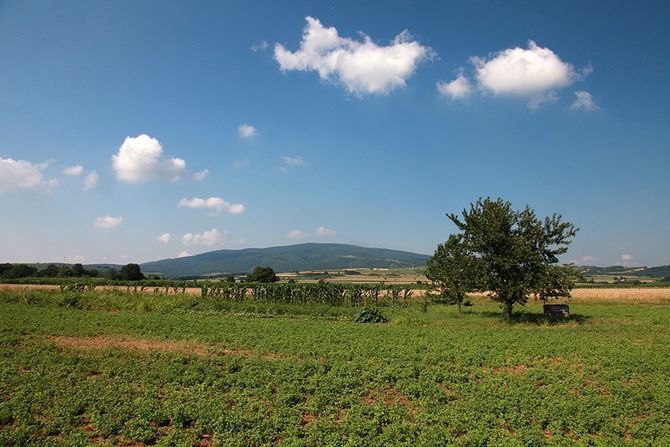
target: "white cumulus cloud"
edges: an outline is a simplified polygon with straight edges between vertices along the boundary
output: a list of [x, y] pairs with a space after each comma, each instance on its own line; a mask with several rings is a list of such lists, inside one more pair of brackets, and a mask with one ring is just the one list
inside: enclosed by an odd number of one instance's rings
[[246, 124], [241, 124], [238, 128], [238, 135], [242, 138], [247, 139], [253, 137], [257, 134], [257, 130], [254, 126], [244, 123]]
[[209, 174], [209, 170], [208, 169], [204, 169], [193, 174], [193, 178], [197, 181], [201, 181], [205, 179]]
[[47, 163], [42, 163], [36, 164], [23, 160], [16, 160], [9, 158], [5, 159], [0, 156], [0, 193], [18, 191], [50, 191], [58, 185], [57, 179], [45, 179], [42, 172], [47, 167]]
[[84, 190], [90, 190], [94, 188], [95, 188], [99, 179], [99, 176], [96, 171], [91, 171], [91, 172], [87, 174], [84, 178], [83, 185], [84, 183]]
[[63, 174], [69, 176], [77, 176], [82, 174], [84, 170], [82, 166], [80, 165], [72, 165], [74, 166], [67, 167], [63, 170]]
[[472, 62], [475, 69], [475, 76], [481, 88], [494, 94], [522, 97], [528, 99], [530, 107], [537, 107], [540, 103], [555, 98], [554, 90], [571, 84], [581, 76], [575, 71], [572, 65], [561, 60], [559, 56], [549, 49], [538, 46], [534, 41], [529, 41], [528, 48], [524, 49], [519, 47], [506, 49], [485, 58], [473, 57]]
[[621, 257], [621, 261], [624, 266], [629, 266], [633, 264], [634, 258], [632, 255], [628, 254], [622, 254]]
[[224, 235], [214, 228], [207, 230], [200, 234], [187, 233], [182, 236], [182, 245], [205, 245], [210, 246], [215, 245], [222, 244], [224, 239]]
[[177, 257], [179, 258], [191, 256], [190, 253], [184, 250], [179, 253]]
[[167, 244], [170, 242], [171, 238], [171, 237], [170, 233], [164, 233], [157, 237], [157, 241], [163, 244]]
[[437, 83], [437, 89], [440, 94], [453, 100], [467, 98], [471, 93], [473, 88], [469, 80], [463, 73], [459, 73], [458, 77], [452, 81], [447, 83], [441, 81]]
[[155, 179], [164, 179], [177, 182], [186, 169], [186, 162], [179, 158], [163, 158], [163, 149], [158, 140], [145, 134], [135, 137], [126, 137], [117, 154], [112, 156], [112, 163], [118, 180], [126, 182], [135, 183]]
[[225, 212], [235, 215], [243, 214], [245, 210], [244, 204], [232, 204], [219, 197], [211, 197], [204, 199], [195, 197], [191, 199], [182, 198], [177, 205], [179, 207], [198, 208], [211, 209], [217, 214]]
[[103, 229], [113, 229], [117, 228], [122, 224], [123, 218], [121, 217], [113, 217], [109, 215], [101, 216], [96, 218], [95, 227]]
[[580, 109], [588, 111], [595, 111], [599, 109], [598, 105], [594, 101], [591, 94], [586, 91], [576, 91], [575, 94], [576, 98], [571, 107], [572, 109], [576, 110]]
[[298, 240], [302, 239], [306, 237], [306, 233], [302, 231], [295, 229], [297, 230], [292, 230], [287, 233], [287, 236], [289, 239]]
[[315, 230], [315, 234], [318, 236], [332, 236], [337, 234], [335, 230], [328, 228], [324, 226], [320, 226]]
[[282, 70], [317, 71], [321, 79], [340, 82], [349, 92], [359, 95], [370, 94], [385, 94], [396, 88], [405, 86], [407, 79], [413, 75], [419, 63], [432, 57], [434, 51], [416, 42], [406, 30], [398, 34], [390, 44], [385, 46], [376, 45], [366, 34], [361, 41], [339, 36], [338, 31], [333, 27], [325, 28], [317, 18], [307, 17], [299, 49], [294, 52], [289, 51], [282, 44], [276, 43], [274, 50], [274, 57]]

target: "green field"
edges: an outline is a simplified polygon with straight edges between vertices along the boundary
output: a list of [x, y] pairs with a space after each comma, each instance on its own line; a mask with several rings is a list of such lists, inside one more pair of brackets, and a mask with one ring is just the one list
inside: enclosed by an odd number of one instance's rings
[[230, 303], [194, 296], [157, 296], [107, 292], [0, 291], [0, 445], [315, 445], [474, 445], [654, 445], [670, 445], [670, 304], [573, 304], [571, 321], [552, 323], [543, 319], [540, 305], [529, 304], [508, 324], [496, 306], [478, 298], [460, 318], [451, 307], [431, 304], [425, 314], [419, 305], [380, 308], [390, 321], [384, 324], [361, 324], [351, 321], [359, 309], [348, 307]]

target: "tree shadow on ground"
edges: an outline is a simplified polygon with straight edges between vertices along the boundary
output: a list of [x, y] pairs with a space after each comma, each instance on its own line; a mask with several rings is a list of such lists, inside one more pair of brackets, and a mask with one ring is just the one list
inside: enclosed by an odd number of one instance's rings
[[552, 317], [548, 317], [541, 313], [522, 311], [515, 311], [512, 316], [511, 320], [508, 320], [507, 316], [499, 312], [487, 311], [477, 312], [483, 317], [495, 318], [505, 322], [512, 324], [558, 325], [571, 324], [571, 323], [584, 324], [593, 318], [585, 315], [571, 313], [568, 318]]

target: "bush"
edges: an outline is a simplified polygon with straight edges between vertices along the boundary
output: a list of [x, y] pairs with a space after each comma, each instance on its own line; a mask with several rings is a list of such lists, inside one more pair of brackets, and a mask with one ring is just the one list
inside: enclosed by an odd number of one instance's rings
[[378, 308], [372, 307], [367, 307], [363, 309], [355, 316], [354, 321], [358, 323], [383, 323], [387, 321], [387, 319], [381, 312]]

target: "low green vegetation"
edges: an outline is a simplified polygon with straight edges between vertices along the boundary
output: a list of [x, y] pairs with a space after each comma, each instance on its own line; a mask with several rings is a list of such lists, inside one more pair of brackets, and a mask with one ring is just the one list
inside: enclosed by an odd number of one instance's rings
[[0, 445], [353, 445], [366, 446], [411, 445], [516, 446], [539, 445], [670, 445], [670, 305], [573, 304], [569, 321], [547, 321], [539, 304], [530, 302], [508, 322], [497, 305], [479, 297], [459, 316], [454, 307], [429, 303], [425, 310], [420, 302], [371, 308], [366, 318], [378, 312], [388, 322], [356, 324], [361, 307], [238, 301], [212, 296], [134, 294], [110, 290], [90, 292], [27, 290], [0, 291]]

